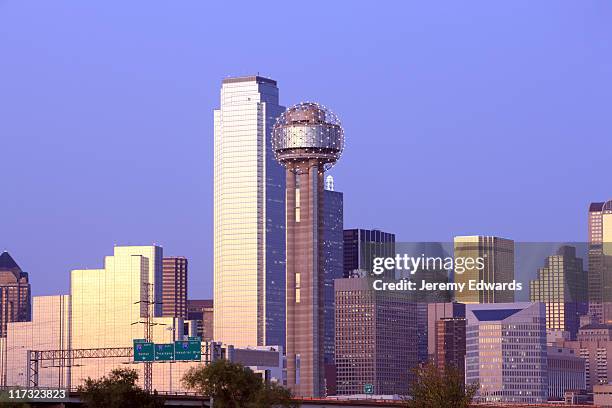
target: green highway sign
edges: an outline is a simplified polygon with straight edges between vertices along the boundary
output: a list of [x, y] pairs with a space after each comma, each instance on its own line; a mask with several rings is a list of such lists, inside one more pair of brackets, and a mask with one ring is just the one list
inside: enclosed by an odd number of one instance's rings
[[197, 340], [175, 341], [174, 345], [175, 351], [175, 360], [180, 361], [188, 361], [190, 360], [201, 361], [201, 341]]
[[374, 394], [374, 385], [372, 384], [364, 384], [364, 393], [367, 394]]
[[148, 342], [142, 339], [134, 339], [134, 362], [145, 362], [154, 361], [154, 345], [152, 342]]
[[174, 361], [174, 344], [155, 344], [155, 361]]

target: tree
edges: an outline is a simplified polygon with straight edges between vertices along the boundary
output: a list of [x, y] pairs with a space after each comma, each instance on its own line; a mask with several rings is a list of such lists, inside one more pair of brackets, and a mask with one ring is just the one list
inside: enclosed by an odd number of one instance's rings
[[184, 374], [182, 381], [184, 386], [206, 396], [213, 398], [215, 408], [264, 408], [276, 406], [293, 407], [297, 406], [291, 399], [291, 392], [278, 384], [264, 382], [261, 377], [247, 367], [221, 359], [205, 366], [193, 367]]
[[412, 384], [411, 391], [412, 399], [407, 402], [407, 407], [416, 408], [468, 408], [478, 388], [478, 383], [476, 383], [465, 386], [462, 373], [456, 367], [448, 367], [442, 372], [434, 365], [430, 363], [415, 370], [415, 379]]
[[110, 374], [99, 379], [86, 378], [84, 386], [79, 386], [78, 390], [81, 394], [81, 398], [87, 407], [92, 408], [120, 408], [129, 407], [160, 408], [164, 406], [163, 400], [157, 396], [157, 393], [149, 394], [137, 385], [138, 373], [132, 369], [119, 368], [112, 370]]

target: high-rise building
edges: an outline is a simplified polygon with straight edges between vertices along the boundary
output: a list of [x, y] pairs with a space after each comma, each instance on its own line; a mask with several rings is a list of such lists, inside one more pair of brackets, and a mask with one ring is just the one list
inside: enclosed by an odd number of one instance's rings
[[[394, 234], [374, 229], [375, 230], [359, 229], [350, 229], [344, 230], [344, 244], [343, 248], [344, 254], [344, 266], [344, 277], [350, 277], [352, 273], [356, 272], [371, 275], [373, 267], [373, 259], [376, 257], [395, 257], [396, 253], [395, 244], [395, 236]], [[387, 276], [391, 275], [394, 271], [390, 271]]]
[[510, 403], [546, 403], [548, 391], [545, 311], [544, 304], [540, 303], [518, 302], [514, 303], [482, 304], [466, 305], [467, 324], [466, 343], [466, 384], [478, 382], [480, 386], [475, 400], [483, 402]]
[[456, 318], [465, 318], [465, 304], [450, 302], [445, 303], [432, 303], [428, 304], [427, 323], [427, 340], [428, 360], [435, 362], [436, 355], [438, 354], [437, 348], [438, 344], [436, 334], [436, 328], [438, 320], [449, 318], [451, 319]]
[[325, 386], [327, 395], [335, 395], [336, 389], [334, 355], [335, 334], [334, 323], [334, 302], [334, 280], [343, 277], [343, 193], [334, 190], [333, 176], [328, 175], [326, 179], [323, 201], [323, 215], [324, 219], [323, 240], [324, 298], [324, 350]]
[[189, 320], [196, 321], [196, 334], [204, 341], [214, 341], [214, 305], [212, 299], [205, 299], [203, 300], [188, 300], [187, 305], [187, 319]]
[[27, 273], [24, 273], [7, 251], [0, 254], [0, 337], [6, 337], [6, 325], [10, 322], [16, 322], [29, 321], [31, 318], [31, 291]]
[[443, 373], [447, 368], [452, 367], [458, 371], [464, 377], [465, 369], [466, 341], [466, 318], [450, 318], [443, 318], [436, 321], [435, 328], [436, 352], [434, 362], [438, 369]]
[[[53, 387], [76, 387], [82, 384], [87, 377], [98, 378], [109, 373], [112, 369], [125, 366], [139, 371], [139, 381], [142, 386], [147, 378], [143, 373], [147, 366], [133, 361], [133, 357], [118, 350], [131, 348], [135, 339], [149, 339], [156, 343], [170, 343], [184, 334], [192, 337], [195, 333], [185, 331], [183, 318], [155, 317], [155, 313], [160, 297], [155, 300], [158, 286], [162, 286], [162, 248], [157, 246], [115, 246], [113, 255], [105, 257], [103, 269], [72, 270], [70, 280], [70, 296], [33, 297], [34, 310], [32, 322], [14, 322], [7, 325], [5, 364], [8, 368], [7, 385], [24, 387], [32, 385], [32, 381], [38, 381], [38, 386]], [[156, 364], [151, 367], [152, 389], [168, 391], [182, 390], [180, 379], [189, 368], [199, 364], [193, 361], [179, 364]], [[32, 358], [28, 351], [62, 350], [53, 361]]]
[[612, 377], [612, 365], [610, 361], [612, 354], [612, 326], [596, 323], [592, 323], [581, 327], [578, 332], [577, 340], [573, 341], [566, 341], [560, 340], [555, 345], [561, 347], [572, 348], [577, 355], [585, 360], [585, 369], [586, 385], [588, 390], [592, 391], [594, 386], [600, 384], [608, 384]]
[[164, 257], [162, 267], [162, 316], [167, 317], [174, 317], [186, 319], [187, 315], [187, 286], [188, 260], [184, 257]]
[[315, 103], [302, 103], [290, 108], [280, 116], [273, 129], [273, 147], [277, 160], [286, 167], [286, 340], [288, 386], [299, 396], [317, 397], [324, 394], [324, 258], [324, 217], [325, 201], [323, 174], [340, 158], [344, 145], [344, 134], [338, 118], [327, 109]]
[[[156, 317], [155, 311], [161, 306], [161, 294], [157, 299], [154, 295], [160, 291], [156, 288], [162, 286], [162, 267], [163, 249], [158, 246], [115, 246], [113, 256], [105, 256], [103, 269], [71, 270], [71, 319], [72, 333], [71, 342], [73, 348], [92, 348], [130, 346], [134, 339], [143, 338], [145, 332], [144, 323], [145, 316]], [[173, 318], [162, 318], [167, 327], [172, 327]], [[151, 277], [156, 277], [152, 283]]]
[[595, 322], [607, 324], [612, 324], [612, 200], [604, 202], [591, 203], [589, 207], [588, 230], [588, 283], [589, 313]]
[[[514, 241], [507, 239], [491, 236], [459, 236], [454, 239], [454, 258], [470, 258], [474, 260], [461, 274], [456, 269], [454, 276], [456, 282], [465, 283], [467, 288], [470, 280], [481, 281], [488, 283], [511, 283], [514, 279]], [[455, 301], [463, 303], [501, 303], [514, 301], [514, 290], [496, 290], [492, 289], [474, 290], [464, 290], [455, 292]], [[482, 261], [482, 268], [479, 267], [478, 259]]]
[[279, 105], [279, 92], [276, 81], [258, 76], [225, 78], [222, 83], [220, 108], [214, 111], [214, 294], [215, 306], [214, 331], [216, 340], [237, 346], [284, 345], [285, 339], [285, 205], [284, 195], [285, 179], [283, 169], [274, 160], [270, 142], [272, 127], [284, 108]]
[[[25, 322], [12, 322], [7, 324], [7, 337], [1, 339], [4, 343], [0, 349], [0, 386], [29, 386], [28, 382], [29, 366], [28, 362], [29, 350], [67, 350], [70, 346], [70, 310], [70, 295], [58, 295], [56, 296], [39, 296], [33, 297], [33, 307], [32, 320]], [[51, 386], [57, 388], [70, 388], [70, 361], [59, 359], [50, 364], [50, 369], [39, 370], [36, 374], [40, 385]]]
[[335, 281], [336, 310], [336, 347], [337, 389], [338, 395], [364, 394], [364, 385], [371, 384], [376, 395], [406, 395], [409, 390], [412, 369], [417, 366], [416, 331], [416, 305], [406, 293], [393, 291], [375, 291], [372, 286], [372, 278], [343, 278]]
[[550, 338], [553, 332], [567, 332], [570, 339], [575, 339], [578, 331], [581, 316], [587, 312], [587, 276], [583, 269], [582, 259], [576, 257], [576, 248], [571, 246], [561, 246], [555, 255], [547, 256], [544, 267], [538, 269], [538, 275], [537, 279], [530, 281], [530, 301], [535, 302], [544, 302], [546, 309], [546, 323]]
[[551, 400], [563, 400], [566, 391], [575, 390], [586, 390], [585, 373], [585, 360], [578, 355], [574, 349], [554, 346], [548, 346], [547, 351], [548, 383], [548, 398]]
[[[146, 246], [115, 246], [112, 255], [104, 257], [104, 265], [102, 269], [71, 270], [70, 290], [71, 304], [70, 321], [71, 325], [70, 348], [79, 349], [133, 347], [134, 339], [145, 339], [149, 337], [154, 343], [171, 343], [184, 334], [183, 319], [171, 317], [161, 317], [163, 274], [163, 250], [160, 246], [150, 245]], [[72, 386], [78, 386], [87, 377], [98, 378], [117, 367], [130, 367], [139, 371], [139, 380], [144, 386], [143, 364], [133, 364], [132, 359], [118, 358], [91, 358], [78, 361], [70, 368]], [[188, 367], [184, 365], [174, 364], [170, 368], [159, 364], [152, 367], [152, 389], [165, 390], [179, 389], [181, 376]]]
[[[426, 364], [429, 360], [429, 354], [428, 350], [429, 346], [428, 329], [429, 331], [428, 311], [429, 304], [438, 304], [452, 301], [452, 292], [443, 290], [419, 290], [411, 293], [417, 304], [417, 340], [418, 360], [420, 364]], [[448, 273], [441, 264], [436, 266], [432, 264], [427, 267], [424, 265], [418, 267], [413, 271], [400, 271], [397, 277], [407, 278], [414, 283], [416, 288], [421, 288], [424, 283], [430, 284], [435, 283], [449, 283], [449, 278]], [[420, 243], [401, 244], [403, 248], [396, 250], [399, 252], [410, 253], [420, 257], [429, 258], [445, 259], [448, 255], [440, 243], [434, 242], [418, 242]], [[436, 328], [434, 323], [432, 329]]]

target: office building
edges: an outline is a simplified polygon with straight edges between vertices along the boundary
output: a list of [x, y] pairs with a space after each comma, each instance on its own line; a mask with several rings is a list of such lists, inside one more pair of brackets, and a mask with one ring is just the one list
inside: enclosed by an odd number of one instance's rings
[[600, 384], [594, 386], [593, 395], [593, 403], [596, 407], [603, 408], [612, 408], [612, 384]]
[[334, 190], [333, 177], [329, 174], [326, 178], [323, 201], [323, 214], [324, 218], [323, 241], [324, 299], [324, 354], [325, 388], [325, 395], [335, 395], [336, 389], [334, 355], [335, 334], [334, 321], [335, 317], [334, 312], [335, 311], [334, 280], [343, 277], [343, 193]]
[[[130, 346], [134, 338], [143, 338], [144, 329], [143, 324], [131, 324], [140, 321], [147, 315], [156, 317], [154, 311], [161, 306], [153, 295], [158, 291], [156, 286], [160, 286], [162, 271], [161, 267], [163, 255], [162, 248], [158, 246], [115, 246], [113, 255], [105, 257], [103, 269], [72, 270], [71, 275], [71, 324], [73, 329], [72, 340], [72, 348], [88, 348]], [[157, 285], [148, 279], [158, 274]], [[171, 328], [172, 318], [164, 318]]]
[[444, 372], [451, 366], [458, 371], [464, 377], [465, 369], [466, 341], [466, 318], [443, 318], [436, 321], [435, 328], [436, 352], [434, 362], [439, 371]]
[[585, 360], [577, 355], [574, 349], [554, 346], [548, 346], [547, 351], [548, 383], [548, 396], [549, 400], [563, 400], [567, 391], [578, 390], [586, 390], [585, 373]]
[[[429, 361], [428, 347], [429, 340], [428, 333], [429, 328], [428, 313], [429, 304], [441, 304], [452, 301], [452, 291], [438, 290], [419, 290], [409, 293], [417, 303], [417, 340], [418, 360], [420, 364], [425, 364]], [[449, 278], [448, 273], [441, 264], [424, 265], [413, 271], [398, 271], [398, 278], [406, 278], [415, 283], [415, 288], [421, 288], [423, 284], [430, 284], [449, 283]], [[395, 248], [399, 253], [410, 254], [417, 257], [443, 259], [449, 256], [440, 243], [434, 242], [419, 242], [421, 243], [401, 244], [402, 248]]]
[[600, 384], [608, 384], [612, 379], [612, 367], [609, 361], [609, 356], [612, 356], [612, 326], [596, 323], [592, 323], [581, 327], [578, 332], [577, 340], [571, 341], [560, 340], [555, 345], [559, 347], [563, 347], [573, 349], [574, 353], [585, 360], [585, 374], [586, 388], [591, 392], [594, 386]]
[[434, 362], [437, 354], [438, 354], [437, 348], [438, 344], [436, 334], [436, 328], [438, 320], [449, 318], [465, 318], [465, 305], [460, 303], [450, 302], [444, 303], [432, 303], [428, 304], [427, 323], [427, 346], [428, 360]]
[[576, 257], [576, 248], [571, 246], [561, 246], [555, 255], [547, 256], [544, 267], [538, 269], [537, 279], [530, 281], [530, 301], [535, 302], [544, 302], [546, 309], [546, 321], [549, 337], [559, 337], [550, 333], [559, 332], [567, 332], [570, 339], [575, 339], [580, 325], [580, 316], [586, 314], [588, 308], [587, 297], [587, 275], [583, 269], [582, 259]]
[[214, 305], [212, 299], [206, 299], [202, 300], [187, 300], [187, 319], [190, 321], [194, 321], [196, 325], [196, 335], [200, 337], [204, 341], [214, 341]]
[[412, 378], [412, 369], [417, 366], [416, 331], [416, 305], [404, 292], [388, 291], [377, 291], [372, 288], [371, 277], [338, 279], [335, 283], [336, 309], [336, 347], [337, 391], [338, 395], [364, 394], [364, 385], [371, 384], [375, 395], [407, 395]]
[[[324, 394], [324, 247], [323, 243], [325, 198], [323, 175], [340, 157], [344, 146], [344, 134], [338, 118], [326, 108], [314, 103], [303, 103], [291, 107], [280, 116], [273, 129], [273, 146], [276, 159], [286, 167], [286, 304], [287, 322], [286, 345], [288, 385], [299, 396], [317, 397]], [[300, 359], [300, 367], [296, 365], [298, 355]]]
[[[454, 258], [470, 258], [475, 261], [461, 273], [455, 270], [455, 282], [466, 283], [466, 290], [455, 292], [455, 301], [463, 303], [501, 303], [514, 301], [514, 290], [497, 290], [493, 289], [473, 290], [467, 289], [470, 280], [481, 281], [491, 284], [496, 283], [511, 283], [514, 279], [514, 241], [507, 239], [491, 236], [459, 236], [454, 239]], [[478, 265], [478, 259], [482, 260], [482, 269]]]
[[215, 305], [214, 332], [217, 340], [237, 346], [284, 345], [285, 339], [285, 175], [281, 166], [274, 160], [270, 142], [272, 128], [277, 118], [284, 109], [279, 103], [279, 92], [276, 81], [258, 76], [224, 78], [221, 88], [220, 108], [214, 111], [214, 295]]
[[166, 317], [187, 318], [187, 288], [188, 262], [185, 257], [164, 257], [162, 261], [162, 316]]
[[[75, 270], [71, 272], [70, 295], [33, 297], [32, 321], [7, 323], [7, 338], [0, 338], [0, 385], [25, 387], [34, 385], [55, 388], [77, 388], [88, 377], [97, 378], [108, 374], [113, 368], [128, 368], [136, 370], [139, 375], [139, 385], [144, 387], [146, 364], [133, 362], [131, 351], [135, 339], [149, 339], [156, 344], [172, 342], [185, 336], [195, 336], [195, 326], [181, 318], [154, 316], [156, 287], [149, 280], [151, 276], [160, 277], [156, 281], [158, 286], [162, 286], [161, 271], [162, 248], [155, 246], [116, 246], [112, 255], [105, 257], [102, 269]], [[163, 392], [186, 392], [181, 380], [187, 370], [202, 364], [194, 361], [177, 362], [171, 364], [155, 363], [150, 366], [151, 388]], [[281, 348], [268, 347], [260, 353], [245, 352], [253, 369], [274, 381], [285, 381]], [[202, 363], [219, 358], [228, 358], [231, 347], [215, 343], [202, 343]], [[50, 357], [48, 351], [59, 350]]]
[[[343, 264], [344, 272], [344, 277], [350, 277], [353, 273], [371, 275], [373, 267], [373, 259], [377, 257], [395, 257], [396, 253], [395, 244], [395, 235], [391, 233], [381, 231], [376, 229], [372, 230], [362, 229], [344, 229], [344, 246], [343, 244], [344, 258]], [[392, 278], [393, 271], [384, 275]]]
[[230, 345], [226, 347], [227, 360], [251, 368], [255, 373], [260, 374], [264, 380], [277, 383], [286, 387], [286, 371], [283, 367], [285, 366], [285, 358], [282, 347], [276, 346], [264, 346], [244, 348], [236, 348]]
[[[71, 309], [70, 317], [71, 325], [71, 349], [79, 349], [133, 347], [133, 340], [149, 338], [155, 343], [171, 343], [185, 332], [183, 319], [171, 317], [157, 317], [156, 310], [161, 307], [163, 251], [160, 246], [114, 246], [113, 255], [104, 257], [104, 265], [102, 269], [72, 270], [70, 283]], [[86, 377], [98, 378], [117, 366], [136, 369], [140, 373], [139, 382], [144, 385], [143, 365], [131, 362], [129, 358], [116, 358], [83, 359], [71, 367], [71, 383], [75, 386], [81, 384]], [[161, 390], [180, 390], [180, 378], [188, 366], [180, 364], [157, 365], [152, 366], [152, 387]]]
[[[7, 323], [7, 337], [2, 339], [3, 343], [0, 349], [0, 386], [28, 386], [28, 350], [64, 350], [70, 348], [71, 331], [70, 316], [71, 311], [70, 302], [70, 296], [63, 295], [55, 296], [37, 296], [33, 298], [33, 311], [31, 321]], [[55, 365], [49, 369], [39, 370], [38, 375], [39, 384], [51, 387], [62, 388], [70, 388], [70, 362], [65, 360], [59, 360], [54, 362], [46, 361], [47, 365]]]
[[27, 273], [24, 273], [7, 251], [0, 254], [0, 337], [6, 337], [6, 323], [28, 321], [31, 319], [31, 291]]
[[612, 200], [605, 202], [591, 203], [589, 207], [588, 230], [588, 282], [589, 314], [596, 323], [612, 324]]
[[502, 403], [541, 403], [547, 401], [548, 391], [545, 311], [543, 303], [516, 302], [515, 303], [481, 304], [466, 305], [467, 326], [466, 339], [466, 384], [478, 382], [479, 386], [476, 401]]
[[[156, 343], [171, 343], [185, 333], [185, 321], [180, 318], [154, 316], [159, 302], [154, 300], [158, 290], [155, 286], [162, 287], [162, 248], [157, 246], [115, 246], [112, 256], [105, 257], [103, 269], [72, 270], [70, 280], [70, 296], [34, 297], [33, 321], [28, 323], [10, 323], [7, 328], [7, 346], [9, 350], [6, 354], [7, 386], [29, 386], [34, 379], [40, 387], [76, 387], [82, 384], [87, 377], [98, 378], [118, 367], [135, 369], [139, 374], [139, 384], [144, 387], [144, 365], [134, 362], [132, 357], [117, 350], [132, 348], [134, 339], [149, 339]], [[196, 362], [186, 362], [178, 364], [156, 364], [152, 366], [152, 389], [167, 391], [184, 390], [180, 382], [182, 375]], [[37, 360], [37, 376], [30, 367], [26, 350], [62, 350], [63, 354], [85, 350], [85, 357], [59, 358], [52, 360]], [[116, 350], [103, 357], [104, 350]], [[186, 332], [191, 337], [196, 333]]]

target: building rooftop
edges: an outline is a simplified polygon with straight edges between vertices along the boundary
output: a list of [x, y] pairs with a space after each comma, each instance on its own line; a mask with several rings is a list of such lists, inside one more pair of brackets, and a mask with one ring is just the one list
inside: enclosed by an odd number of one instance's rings
[[188, 299], [187, 301], [188, 307], [199, 307], [210, 308], [214, 307], [214, 304], [213, 299]]
[[524, 309], [494, 309], [490, 310], [472, 310], [473, 313], [479, 321], [500, 321], [505, 319], [513, 315], [518, 312], [522, 311]]
[[21, 271], [20, 267], [18, 265], [10, 255], [8, 252], [5, 251], [0, 254], [0, 270], [13, 270], [17, 269], [17, 270]]
[[254, 76], [250, 76], [232, 77], [224, 78], [222, 82], [224, 84], [232, 83], [247, 82], [268, 83], [276, 86], [277, 82], [274, 80], [257, 75], [252, 75]]
[[603, 329], [612, 330], [612, 325], [609, 325], [597, 323], [590, 323], [579, 328], [579, 330], [586, 330]]

